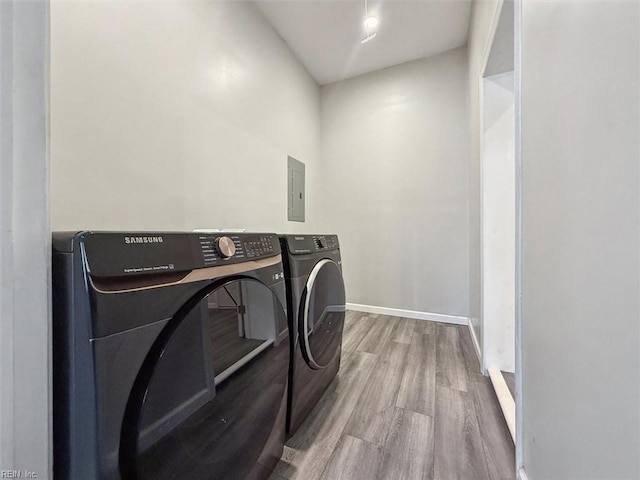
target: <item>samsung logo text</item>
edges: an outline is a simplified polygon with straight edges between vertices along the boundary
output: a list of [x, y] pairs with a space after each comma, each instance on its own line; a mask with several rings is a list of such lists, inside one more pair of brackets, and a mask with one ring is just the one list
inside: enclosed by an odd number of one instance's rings
[[124, 239], [125, 244], [140, 244], [159, 243], [163, 243], [163, 236], [125, 236]]

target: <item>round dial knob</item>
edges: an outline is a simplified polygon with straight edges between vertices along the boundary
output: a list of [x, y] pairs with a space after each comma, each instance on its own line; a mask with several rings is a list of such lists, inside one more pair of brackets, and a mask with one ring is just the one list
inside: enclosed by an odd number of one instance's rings
[[226, 236], [222, 236], [217, 239], [217, 244], [218, 250], [223, 258], [228, 258], [233, 256], [236, 252], [236, 247], [232, 239]]

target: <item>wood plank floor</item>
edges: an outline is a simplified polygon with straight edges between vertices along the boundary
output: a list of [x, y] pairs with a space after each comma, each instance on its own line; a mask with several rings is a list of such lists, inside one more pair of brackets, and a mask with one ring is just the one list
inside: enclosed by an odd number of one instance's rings
[[290, 440], [271, 480], [474, 480], [513, 480], [515, 476], [514, 447], [489, 379], [481, 375], [467, 327], [348, 311], [345, 323], [342, 366], [338, 375], [297, 433]]

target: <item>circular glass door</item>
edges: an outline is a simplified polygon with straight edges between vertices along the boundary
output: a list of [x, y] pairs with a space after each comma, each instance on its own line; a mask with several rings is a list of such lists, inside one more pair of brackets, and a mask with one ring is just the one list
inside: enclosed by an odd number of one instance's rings
[[301, 343], [303, 355], [309, 366], [314, 369], [321, 369], [326, 367], [341, 350], [342, 336], [345, 312], [345, 290], [341, 270], [336, 263], [328, 259], [323, 259], [315, 265], [308, 278], [302, 299], [299, 331], [301, 335]]
[[253, 475], [271, 461], [270, 456], [279, 456], [278, 445], [283, 435], [289, 355], [289, 344], [286, 313], [275, 295], [263, 284], [253, 280], [236, 280], [213, 288], [211, 292], [189, 301], [167, 324], [149, 353], [132, 392], [123, 424], [120, 463], [123, 478], [140, 480], [245, 478]]

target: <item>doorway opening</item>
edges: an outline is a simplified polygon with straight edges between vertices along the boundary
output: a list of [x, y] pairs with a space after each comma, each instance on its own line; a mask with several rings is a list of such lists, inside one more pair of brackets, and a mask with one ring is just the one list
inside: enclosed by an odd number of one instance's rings
[[514, 0], [504, 0], [496, 11], [493, 24], [492, 39], [486, 52], [484, 69], [479, 81], [481, 105], [481, 249], [481, 310], [480, 333], [477, 339], [483, 373], [490, 376], [513, 440], [516, 442], [516, 313], [516, 260], [519, 254], [519, 243], [517, 237], [517, 189], [515, 141], [514, 15]]

